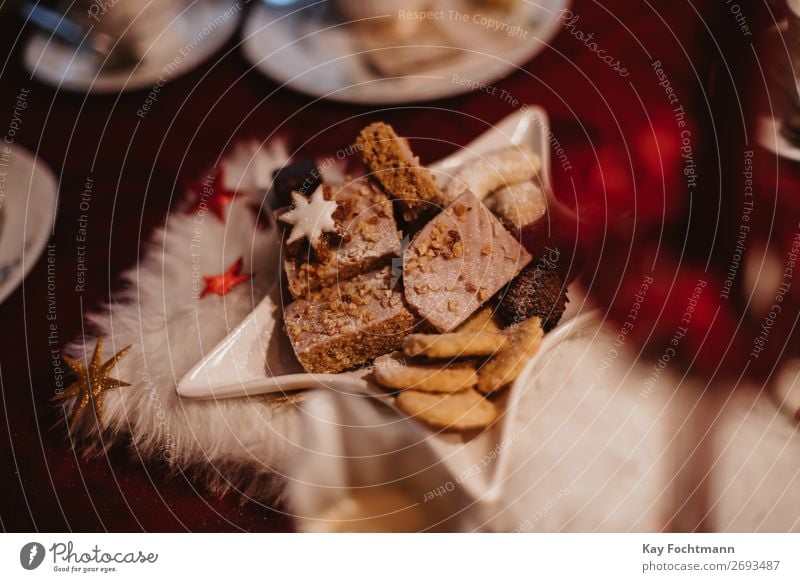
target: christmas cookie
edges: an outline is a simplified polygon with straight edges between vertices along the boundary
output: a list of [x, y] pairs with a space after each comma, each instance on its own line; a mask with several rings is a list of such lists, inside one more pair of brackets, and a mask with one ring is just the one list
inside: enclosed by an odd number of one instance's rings
[[291, 225], [291, 230], [286, 241], [287, 245], [305, 239], [311, 248], [316, 248], [320, 245], [323, 234], [337, 232], [336, 222], [333, 216], [337, 209], [337, 203], [331, 199], [329, 187], [321, 185], [308, 198], [297, 192], [292, 193], [293, 204], [290, 210], [282, 214], [278, 219], [282, 222]]
[[514, 381], [531, 358], [538, 352], [543, 334], [539, 318], [533, 317], [510, 327], [506, 330], [507, 342], [505, 348], [481, 367], [479, 374], [478, 389], [482, 392], [488, 394], [500, 389]]
[[428, 392], [454, 392], [474, 387], [477, 382], [477, 377], [475, 365], [468, 362], [446, 365], [440, 365], [415, 362], [404, 357], [400, 352], [379, 357], [374, 362], [373, 374], [377, 382], [388, 388], [395, 389], [411, 389]]
[[505, 336], [497, 333], [481, 332], [456, 332], [441, 334], [411, 334], [403, 340], [403, 351], [408, 357], [423, 356], [431, 358], [450, 358], [476, 356], [490, 356], [502, 349], [506, 341]]
[[470, 192], [465, 192], [419, 231], [404, 254], [403, 267], [405, 294], [407, 300], [414, 310], [440, 332], [451, 332], [516, 275], [531, 261], [532, 257], [502, 225], [496, 217]]
[[539, 186], [532, 181], [527, 181], [517, 184], [503, 187], [488, 196], [485, 200], [486, 206], [502, 219], [504, 224], [514, 232], [518, 232], [525, 226], [533, 223], [540, 219], [546, 212], [547, 208], [544, 194]]
[[514, 146], [495, 151], [462, 165], [452, 177], [445, 189], [445, 199], [450, 202], [467, 191], [471, 191], [478, 199], [482, 199], [491, 192], [499, 188], [531, 180], [537, 175], [541, 167], [541, 163], [537, 155], [522, 146]]
[[478, 332], [499, 333], [502, 328], [498, 323], [494, 315], [494, 309], [490, 304], [481, 308], [474, 313], [455, 330], [459, 332]]
[[483, 429], [496, 420], [498, 413], [495, 405], [471, 388], [466, 390], [453, 393], [431, 393], [414, 390], [405, 390], [398, 395], [396, 402], [398, 408], [432, 426], [446, 429], [461, 430]]

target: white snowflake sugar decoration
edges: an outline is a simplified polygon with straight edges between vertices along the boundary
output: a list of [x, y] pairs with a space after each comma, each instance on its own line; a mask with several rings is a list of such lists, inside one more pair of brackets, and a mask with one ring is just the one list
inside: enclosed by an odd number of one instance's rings
[[333, 215], [337, 208], [337, 203], [332, 200], [325, 200], [323, 188], [321, 184], [309, 198], [297, 192], [292, 192], [293, 204], [292, 209], [281, 216], [280, 220], [294, 226], [286, 243], [290, 243], [303, 238], [307, 238], [312, 247], [316, 247], [323, 232], [336, 232], [336, 227]]

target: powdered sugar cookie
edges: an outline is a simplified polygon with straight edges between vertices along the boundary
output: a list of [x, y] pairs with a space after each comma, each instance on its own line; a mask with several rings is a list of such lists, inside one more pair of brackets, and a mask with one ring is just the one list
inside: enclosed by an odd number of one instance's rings
[[462, 165], [448, 183], [445, 189], [445, 196], [447, 201], [452, 201], [469, 189], [478, 199], [482, 199], [491, 192], [499, 188], [531, 180], [537, 175], [541, 167], [540, 157], [523, 147], [513, 146], [492, 152]]

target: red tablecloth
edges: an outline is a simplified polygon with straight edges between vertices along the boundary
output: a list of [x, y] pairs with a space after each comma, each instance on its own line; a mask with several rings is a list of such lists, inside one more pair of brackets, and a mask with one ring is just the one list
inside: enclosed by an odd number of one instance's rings
[[[165, 85], [145, 120], [136, 116], [147, 91], [114, 96], [88, 96], [61, 92], [29, 79], [20, 64], [19, 22], [7, 16], [0, 27], [5, 52], [0, 89], [0, 128], [6, 127], [19, 89], [30, 90], [17, 141], [37, 153], [61, 175], [58, 216], [51, 242], [56, 246], [57, 347], [81, 334], [83, 315], [111, 297], [118, 286], [117, 273], [136, 264], [143, 244], [183, 194], [182, 183], [214, 163], [229, 140], [240, 137], [282, 136], [307, 155], [327, 154], [350, 142], [360, 127], [375, 119], [389, 120], [404, 134], [432, 138], [415, 144], [423, 160], [434, 160], [466, 142], [514, 109], [495, 95], [479, 92], [428, 104], [374, 109], [316, 101], [285, 89], [267, 98], [276, 85], [249, 68], [233, 41], [202, 67]], [[738, 143], [742, 136], [740, 119], [727, 113], [731, 99], [729, 71], [738, 74], [735, 61], [719, 59], [747, 51], [749, 41], [723, 2], [666, 0], [651, 3], [579, 0], [571, 8], [577, 17], [534, 62], [496, 84], [522, 103], [541, 104], [551, 115], [552, 129], [566, 157], [553, 163], [555, 191], [568, 204], [586, 209], [603, 207], [623, 225], [627, 209], [636, 208], [641, 225], [684, 211], [687, 200], [680, 156], [681, 134], [663, 79], [669, 82], [686, 113], [699, 173], [694, 205], [715, 215], [720, 199], [718, 141]], [[23, 285], [1, 306], [0, 369], [4, 426], [0, 433], [0, 466], [3, 478], [0, 499], [0, 527], [5, 530], [166, 531], [288, 530], [292, 525], [277, 509], [232, 497], [217, 498], [194, 486], [189, 474], [169, 474], [162, 464], [142, 461], [121, 445], [94, 459], [79, 458], [62, 430], [54, 428], [57, 412], [48, 402], [53, 386], [47, 315], [46, 264], [40, 260]], [[95, 180], [88, 227], [87, 283], [84, 292], [75, 292], [75, 252], [79, 196], [89, 175]], [[621, 62], [629, 73], [624, 76], [601, 60], [608, 55]], [[748, 2], [746, 14], [753, 28], [760, 18]], [[707, 225], [691, 240], [705, 241]], [[660, 61], [666, 77], [659, 77], [653, 61]], [[720, 239], [719, 245], [729, 249], [733, 241]], [[596, 196], [604, 185], [608, 198]], [[713, 120], [717, 133], [707, 131]], [[610, 284], [618, 279], [598, 277]]]

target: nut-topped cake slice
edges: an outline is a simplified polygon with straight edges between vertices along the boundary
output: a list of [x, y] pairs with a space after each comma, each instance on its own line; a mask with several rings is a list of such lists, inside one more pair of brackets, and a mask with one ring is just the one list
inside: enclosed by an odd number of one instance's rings
[[387, 266], [380, 269], [357, 275], [353, 278], [308, 294], [307, 298], [296, 300], [284, 309], [284, 318], [286, 330], [298, 359], [307, 371], [319, 373], [337, 373], [399, 348], [417, 320], [407, 308], [401, 289], [392, 287], [393, 279], [391, 267]]
[[409, 305], [441, 333], [453, 330], [515, 276], [531, 261], [532, 257], [512, 236], [486, 206], [468, 191], [461, 195], [417, 233], [404, 255], [404, 293]]
[[366, 179], [360, 178], [349, 182], [339, 188], [330, 190], [328, 197], [338, 205], [333, 215], [338, 235], [328, 236], [313, 248], [305, 241], [301, 244], [287, 245], [284, 266], [288, 290], [294, 298], [300, 298], [312, 291], [376, 268], [389, 262], [393, 256], [400, 256], [401, 242], [394, 216], [391, 202], [388, 197]]

